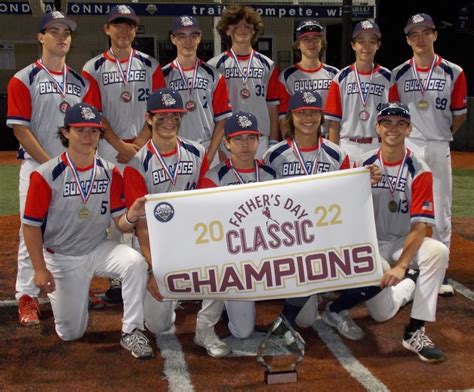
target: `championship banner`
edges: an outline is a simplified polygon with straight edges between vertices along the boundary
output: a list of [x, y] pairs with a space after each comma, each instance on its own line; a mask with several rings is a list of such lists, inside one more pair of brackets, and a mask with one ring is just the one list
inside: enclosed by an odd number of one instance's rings
[[376, 238], [369, 171], [363, 167], [343, 171], [264, 182], [200, 190], [148, 195], [145, 207], [149, 233], [154, 276], [157, 280], [162, 297], [173, 299], [200, 299], [207, 298], [241, 300], [263, 300], [311, 295], [317, 293], [378, 284], [382, 273]]

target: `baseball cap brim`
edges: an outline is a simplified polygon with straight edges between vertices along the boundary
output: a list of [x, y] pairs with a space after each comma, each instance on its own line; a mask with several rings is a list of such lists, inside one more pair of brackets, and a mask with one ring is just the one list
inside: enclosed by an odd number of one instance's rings
[[429, 28], [430, 29], [435, 30], [435, 26], [432, 24], [428, 22], [425, 23], [421, 22], [419, 23], [414, 23], [407, 25], [404, 29], [405, 36], [406, 35], [408, 35], [412, 29], [419, 27]]
[[108, 18], [108, 23], [112, 23], [117, 20], [120, 19], [127, 20], [137, 24], [139, 23], [139, 17], [134, 15], [122, 14], [117, 14]]
[[200, 33], [202, 33], [202, 29], [200, 27], [194, 26], [184, 26], [177, 28], [173, 30], [172, 29], [172, 34], [174, 34], [180, 31], [194, 31]]
[[379, 39], [380, 39], [382, 35], [381, 34], [379, 30], [370, 28], [372, 29], [362, 29], [358, 31], [353, 33], [352, 38], [354, 39], [359, 35], [365, 32], [373, 34]]
[[307, 36], [311, 35], [320, 36], [324, 36], [324, 32], [322, 31], [319, 32], [315, 31], [309, 31], [307, 32], [302, 33], [298, 35], [297, 36], [297, 40], [299, 40], [304, 37]]
[[323, 110], [322, 107], [314, 106], [301, 106], [293, 108], [289, 109], [292, 111], [303, 110], [310, 110], [321, 111]]
[[77, 23], [71, 19], [67, 18], [56, 18], [58, 19], [53, 19], [47, 23], [43, 26], [42, 31], [43, 31], [52, 25], [56, 23], [64, 24], [65, 25], [73, 32], [75, 31], [77, 27]]
[[232, 132], [225, 135], [225, 136], [230, 138], [233, 137], [241, 135], [248, 134], [256, 135], [260, 136], [262, 134], [257, 130], [239, 130]]
[[87, 127], [103, 129], [107, 128], [103, 125], [99, 123], [83, 122], [85, 123], [80, 122], [78, 123], [70, 123], [66, 125], [79, 128]]
[[180, 109], [174, 108], [176, 109], [162, 109], [148, 110], [149, 112], [154, 113], [185, 113], [186, 111], [186, 109]]

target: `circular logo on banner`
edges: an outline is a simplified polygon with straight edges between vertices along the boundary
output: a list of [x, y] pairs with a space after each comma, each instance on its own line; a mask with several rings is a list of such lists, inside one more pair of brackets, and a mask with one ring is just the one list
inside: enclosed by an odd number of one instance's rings
[[174, 216], [174, 209], [170, 204], [166, 202], [163, 202], [156, 205], [154, 211], [154, 215], [156, 219], [160, 222], [164, 223], [170, 221]]

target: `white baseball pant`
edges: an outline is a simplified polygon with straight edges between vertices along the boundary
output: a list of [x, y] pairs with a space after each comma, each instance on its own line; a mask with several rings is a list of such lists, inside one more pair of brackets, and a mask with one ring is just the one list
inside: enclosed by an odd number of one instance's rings
[[[427, 237], [424, 240], [417, 254], [412, 261], [409, 267], [420, 271], [413, 294], [413, 285], [411, 280], [405, 279], [396, 286], [387, 287], [374, 297], [368, 301], [366, 301], [366, 305], [372, 318], [377, 321], [382, 322], [387, 320], [394, 316], [403, 305], [413, 298], [411, 317], [419, 320], [430, 321], [435, 321], [439, 288], [443, 280], [448, 263], [449, 255], [449, 250], [445, 245], [438, 241]], [[401, 238], [395, 242], [379, 242], [379, 251], [382, 257], [390, 264], [394, 265], [399, 258], [403, 250], [403, 244], [406, 238]]]
[[60, 338], [68, 341], [80, 338], [85, 332], [88, 322], [88, 295], [91, 279], [95, 276], [101, 277], [122, 278], [123, 313], [122, 328], [123, 333], [131, 333], [135, 328], [144, 329], [143, 323], [144, 317], [143, 304], [148, 276], [147, 271], [147, 265], [142, 255], [130, 247], [111, 240], [105, 240], [86, 255], [72, 256], [55, 253], [44, 252], [47, 267], [54, 277], [56, 289], [53, 293], [49, 294], [55, 322], [55, 329]]

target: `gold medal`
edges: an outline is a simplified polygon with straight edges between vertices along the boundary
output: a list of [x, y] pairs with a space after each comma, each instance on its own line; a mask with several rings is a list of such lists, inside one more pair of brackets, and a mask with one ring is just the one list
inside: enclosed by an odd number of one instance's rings
[[423, 111], [428, 109], [429, 105], [429, 102], [423, 99], [419, 101], [418, 100], [417, 105], [418, 109], [423, 110]]
[[394, 200], [390, 200], [388, 204], [388, 208], [390, 212], [394, 213], [397, 212], [398, 208], [398, 205], [396, 201]]
[[90, 219], [91, 215], [91, 213], [89, 209], [85, 206], [84, 206], [79, 210], [79, 214], [78, 215], [80, 219], [85, 220]]

